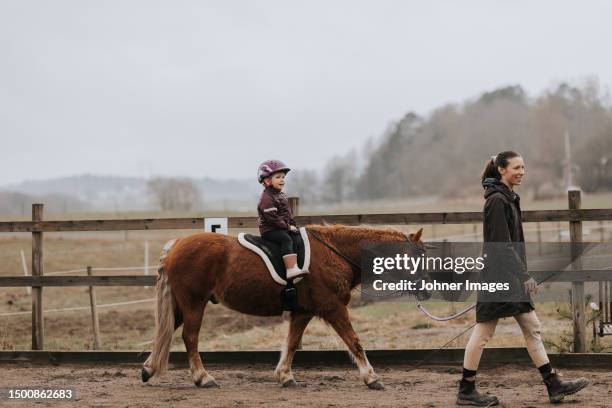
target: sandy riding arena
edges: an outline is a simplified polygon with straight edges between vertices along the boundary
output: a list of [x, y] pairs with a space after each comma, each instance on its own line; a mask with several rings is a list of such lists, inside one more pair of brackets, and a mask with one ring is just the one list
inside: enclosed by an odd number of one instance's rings
[[[77, 406], [98, 407], [197, 407], [357, 407], [446, 407], [453, 406], [459, 372], [456, 366], [428, 366], [409, 372], [410, 366], [376, 367], [387, 388], [383, 391], [368, 390], [358, 379], [358, 374], [352, 366], [336, 367], [294, 368], [294, 374], [300, 384], [299, 388], [281, 389], [272, 374], [274, 367], [269, 365], [222, 366], [212, 364], [207, 367], [221, 385], [219, 389], [199, 389], [192, 385], [187, 368], [173, 368], [163, 377], [144, 385], [139, 379], [140, 365], [66, 365], [54, 366], [25, 363], [1, 363], [0, 368], [0, 383], [3, 387], [21, 385], [55, 387], [74, 387], [78, 401], [36, 403], [29, 406], [73, 407]], [[504, 407], [549, 407], [545, 389], [536, 370], [522, 365], [505, 366], [483, 369], [479, 376], [480, 389], [498, 395]], [[585, 376], [591, 383], [589, 387], [576, 395], [566, 397], [565, 404], [572, 407], [608, 407], [612, 398], [612, 379], [608, 370], [562, 369], [562, 373], [569, 377]], [[24, 403], [10, 403], [15, 406], [25, 406]]]

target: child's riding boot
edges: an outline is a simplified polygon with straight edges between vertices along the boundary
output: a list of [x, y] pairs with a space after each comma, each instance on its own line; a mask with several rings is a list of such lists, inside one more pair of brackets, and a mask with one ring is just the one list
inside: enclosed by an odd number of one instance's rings
[[286, 268], [287, 274], [287, 279], [291, 280], [301, 276], [304, 276], [310, 272], [307, 270], [301, 270], [297, 265], [297, 254], [288, 254], [283, 256], [283, 260]]
[[475, 381], [470, 381], [465, 379], [461, 379], [459, 390], [456, 401], [457, 405], [461, 405], [484, 406], [484, 407], [495, 406], [499, 404], [499, 401], [497, 397], [492, 395], [486, 394], [480, 394], [476, 389], [475, 385]]
[[557, 373], [553, 372], [543, 379], [547, 388], [550, 402], [553, 403], [558, 403], [562, 401], [566, 395], [570, 395], [579, 391], [588, 385], [588, 380], [584, 378], [578, 378], [577, 380], [567, 381], [563, 381]]

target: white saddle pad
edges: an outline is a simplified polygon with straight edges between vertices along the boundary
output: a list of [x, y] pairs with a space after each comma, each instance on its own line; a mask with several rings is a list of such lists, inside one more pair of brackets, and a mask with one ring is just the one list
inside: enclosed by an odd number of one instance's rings
[[[266, 254], [258, 247], [247, 241], [244, 237], [245, 233], [238, 233], [238, 240], [241, 245], [257, 254], [261, 258], [268, 269], [273, 280], [281, 285], [286, 286], [287, 281], [278, 275], [272, 263]], [[308, 269], [310, 262], [310, 250], [309, 239], [305, 227], [300, 227], [299, 230], [301, 236], [304, 243], [304, 263], [302, 269]], [[304, 278], [300, 277], [293, 280], [294, 283], [297, 283]]]

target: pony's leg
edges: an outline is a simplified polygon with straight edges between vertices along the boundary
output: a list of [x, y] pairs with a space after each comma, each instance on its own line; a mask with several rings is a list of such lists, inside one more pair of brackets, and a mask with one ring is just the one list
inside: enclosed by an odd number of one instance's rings
[[364, 350], [360, 343], [359, 339], [352, 326], [346, 306], [342, 305], [335, 310], [322, 316], [324, 320], [330, 324], [342, 339], [348, 348], [349, 352], [359, 369], [360, 377], [370, 389], [384, 389], [384, 385], [380, 382], [378, 377], [375, 373], [367, 358]]
[[275, 370], [275, 374], [283, 387], [292, 387], [297, 385], [297, 384], [293, 377], [291, 370], [293, 356], [300, 343], [305, 329], [312, 318], [312, 315], [298, 314], [292, 313], [290, 323], [289, 332], [286, 341], [283, 346], [281, 352], [281, 357]]
[[183, 319], [183, 327], [182, 336], [186, 349], [193, 380], [196, 386], [205, 388], [218, 387], [218, 385], [213, 377], [207, 373], [203, 366], [198, 349], [198, 342], [199, 334], [206, 302], [197, 301], [186, 305], [182, 303], [181, 308]]

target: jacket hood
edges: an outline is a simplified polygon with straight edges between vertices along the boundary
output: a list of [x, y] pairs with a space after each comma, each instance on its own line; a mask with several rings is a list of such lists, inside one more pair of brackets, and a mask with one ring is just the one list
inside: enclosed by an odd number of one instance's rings
[[519, 201], [520, 199], [519, 195], [511, 190], [503, 183], [499, 180], [494, 178], [487, 178], [483, 181], [482, 185], [485, 190], [484, 194], [484, 198], [487, 199], [491, 195], [496, 192], [501, 192], [505, 196], [512, 201]]

